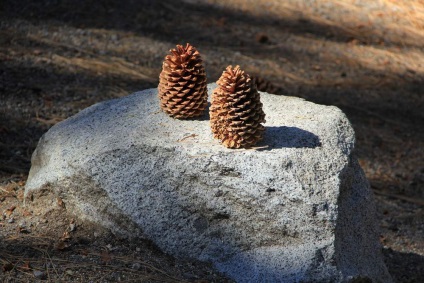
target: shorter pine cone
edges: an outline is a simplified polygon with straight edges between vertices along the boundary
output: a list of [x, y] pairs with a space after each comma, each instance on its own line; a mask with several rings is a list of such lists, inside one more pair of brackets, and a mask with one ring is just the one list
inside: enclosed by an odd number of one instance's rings
[[207, 91], [205, 70], [199, 52], [188, 43], [185, 47], [178, 45], [176, 49], [170, 50], [171, 54], [166, 56], [163, 65], [158, 88], [158, 93], [161, 109], [174, 118], [188, 118], [202, 115], [207, 107]]
[[217, 82], [218, 86], [214, 91], [212, 95], [210, 111], [211, 127], [214, 137], [220, 140], [225, 147], [232, 148], [247, 148], [252, 146], [262, 139], [265, 128], [261, 123], [265, 123], [265, 114], [262, 109], [262, 105], [259, 94], [254, 83], [248, 75], [237, 66], [233, 70], [232, 66], [228, 66]]

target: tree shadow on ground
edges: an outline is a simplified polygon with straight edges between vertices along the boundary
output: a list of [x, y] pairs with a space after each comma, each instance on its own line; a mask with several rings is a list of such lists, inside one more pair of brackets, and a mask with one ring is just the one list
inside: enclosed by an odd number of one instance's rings
[[[351, 32], [346, 27], [340, 26], [298, 16], [293, 18], [278, 17], [274, 15], [256, 16], [242, 10], [228, 9], [206, 3], [183, 1], [157, 1], [143, 0], [139, 1], [129, 0], [117, 2], [108, 0], [92, 2], [88, 1], [76, 1], [66, 0], [59, 3], [46, 1], [42, 3], [29, 1], [6, 1], [3, 8], [5, 15], [9, 18], [19, 18], [27, 20], [48, 20], [62, 22], [80, 28], [96, 28], [115, 29], [146, 33], [158, 39], [175, 41], [179, 38], [184, 38], [194, 43], [198, 41], [203, 42], [217, 43], [221, 46], [243, 46], [250, 43], [243, 34], [237, 34], [233, 28], [242, 25], [254, 26], [264, 31], [269, 27], [275, 27], [293, 34], [321, 37], [344, 43], [359, 35], [359, 33]], [[378, 39], [371, 31], [367, 33], [361, 32], [361, 40], [379, 46], [384, 39]], [[405, 33], [402, 41], [389, 43], [401, 47], [415, 47], [422, 48], [421, 44], [412, 40], [406, 45], [403, 39], [412, 35]], [[179, 15], [184, 15], [186, 21], [179, 21]], [[300, 14], [301, 10], [292, 10], [292, 14]], [[209, 19], [208, 25], [199, 19]], [[228, 35], [232, 35], [232, 41], [227, 40]]]
[[9, 61], [0, 65], [0, 82], [4, 82], [0, 86], [0, 106], [3, 110], [0, 116], [0, 176], [6, 176], [10, 174], [19, 174], [28, 173], [30, 166], [30, 159], [39, 139], [52, 125], [65, 119], [79, 111], [93, 104], [106, 99], [110, 99], [126, 95], [136, 90], [153, 87], [157, 85], [142, 79], [101, 76], [90, 73], [71, 72], [63, 68], [51, 64], [41, 65], [10, 64]]
[[383, 249], [383, 253], [386, 264], [395, 282], [403, 283], [416, 282], [424, 282], [424, 256], [412, 253], [406, 253], [393, 250], [389, 248], [387, 249]]

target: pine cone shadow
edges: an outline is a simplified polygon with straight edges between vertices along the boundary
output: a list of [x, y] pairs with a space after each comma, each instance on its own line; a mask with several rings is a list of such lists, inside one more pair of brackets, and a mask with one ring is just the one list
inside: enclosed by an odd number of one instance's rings
[[321, 142], [318, 136], [308, 131], [301, 129], [297, 127], [277, 126], [266, 126], [264, 138], [257, 146], [268, 146], [260, 150], [268, 150], [280, 148], [315, 148], [321, 146]]

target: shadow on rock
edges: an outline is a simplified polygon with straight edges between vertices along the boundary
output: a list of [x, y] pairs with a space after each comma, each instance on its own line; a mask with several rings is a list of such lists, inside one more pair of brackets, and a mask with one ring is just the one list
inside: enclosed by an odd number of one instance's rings
[[320, 140], [318, 136], [308, 131], [301, 129], [297, 127], [277, 126], [266, 126], [264, 140], [260, 143], [269, 146], [265, 150], [280, 148], [315, 148], [321, 146]]

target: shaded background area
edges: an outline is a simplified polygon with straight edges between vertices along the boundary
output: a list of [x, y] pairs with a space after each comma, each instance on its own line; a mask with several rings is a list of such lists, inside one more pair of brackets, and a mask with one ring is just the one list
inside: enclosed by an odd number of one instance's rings
[[424, 3], [418, 0], [402, 1], [381, 0], [377, 1], [330, 0], [322, 1], [187, 0], [165, 1], [132, 0], [116, 1], [109, 0], [89, 1], [78, 0], [10, 1], [0, 2], [0, 207], [3, 213], [13, 204], [19, 207], [0, 222], [4, 237], [10, 236], [12, 223], [8, 223], [9, 216], [14, 214], [16, 219], [25, 219], [24, 210], [18, 210], [21, 204], [20, 195], [30, 167], [30, 157], [41, 135], [56, 123], [99, 101], [124, 96], [135, 91], [157, 86], [162, 61], [167, 52], [177, 44], [191, 43], [202, 53], [209, 82], [216, 81], [228, 64], [239, 65], [260, 82], [260, 87], [272, 93], [302, 97], [317, 103], [339, 106], [347, 115], [356, 131], [358, 157], [376, 196], [382, 234], [381, 239], [390, 271], [399, 282], [424, 282], [424, 228], [424, 110]]

